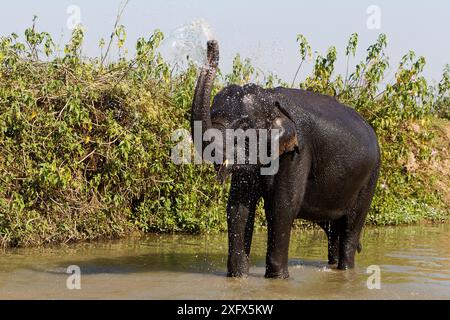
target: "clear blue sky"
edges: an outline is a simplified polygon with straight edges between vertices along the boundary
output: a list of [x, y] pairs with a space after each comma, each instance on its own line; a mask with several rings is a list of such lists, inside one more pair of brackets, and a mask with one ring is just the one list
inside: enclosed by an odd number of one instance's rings
[[[255, 65], [262, 70], [274, 72], [287, 81], [291, 80], [298, 65], [296, 35], [301, 32], [308, 38], [314, 50], [324, 53], [329, 45], [337, 46], [340, 59], [337, 72], [345, 72], [345, 60], [343, 56], [347, 40], [351, 33], [356, 32], [360, 34], [360, 44], [356, 60], [362, 58], [365, 50], [376, 38], [379, 33], [386, 33], [388, 37], [388, 53], [391, 58], [391, 67], [396, 66], [400, 57], [410, 49], [427, 58], [425, 74], [429, 79], [440, 79], [441, 72], [445, 64], [450, 62], [450, 0], [409, 1], [361, 0], [338, 1], [324, 0], [305, 1], [295, 0], [255, 0], [251, 1], [239, 0], [216, 1], [200, 0], [131, 0], [121, 22], [126, 26], [128, 35], [127, 46], [132, 50], [135, 40], [140, 36], [149, 36], [154, 29], [158, 28], [168, 35], [182, 25], [201, 18], [210, 25], [215, 38], [220, 41], [222, 53], [221, 67], [229, 72], [233, 56], [238, 52], [245, 57], [250, 57]], [[66, 11], [70, 5], [77, 5], [81, 11], [81, 21], [87, 31], [85, 49], [85, 55], [99, 55], [98, 40], [102, 37], [107, 38], [111, 32], [120, 0], [74, 0], [70, 1], [42, 0], [18, 0], [4, 2], [0, 14], [0, 35], [6, 35], [12, 32], [21, 33], [29, 26], [33, 15], [39, 15], [38, 26], [40, 30], [50, 32], [57, 41], [65, 41], [70, 34], [70, 30], [66, 26], [69, 15]], [[365, 12], [370, 5], [377, 5], [381, 11], [381, 29], [369, 29], [366, 24], [369, 15]], [[171, 46], [166, 44], [165, 53], [170, 55]], [[301, 77], [308, 71], [308, 65], [303, 71]]]

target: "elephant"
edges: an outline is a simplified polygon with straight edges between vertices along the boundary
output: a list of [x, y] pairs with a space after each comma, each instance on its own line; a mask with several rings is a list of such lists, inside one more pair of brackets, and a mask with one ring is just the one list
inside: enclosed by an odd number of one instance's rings
[[[258, 130], [277, 131], [278, 151], [270, 155], [278, 160], [278, 171], [271, 175], [262, 175], [260, 169], [265, 166], [260, 163], [245, 164], [230, 163], [229, 153], [223, 152], [215, 166], [219, 177], [232, 177], [227, 207], [228, 249], [227, 276], [232, 277], [246, 277], [249, 272], [249, 262], [256, 206], [259, 200], [263, 199], [268, 233], [265, 278], [288, 279], [288, 255], [291, 231], [295, 219], [303, 219], [319, 224], [326, 232], [328, 239], [328, 263], [337, 265], [338, 270], [355, 268], [355, 252], [361, 250], [360, 237], [375, 191], [381, 164], [380, 149], [375, 131], [354, 109], [339, 102], [336, 98], [305, 90], [284, 87], [264, 88], [255, 84], [237, 85], [227, 85], [215, 95], [211, 103], [211, 94], [219, 63], [219, 44], [215, 39], [207, 42], [207, 63], [200, 70], [194, 94], [191, 112], [191, 128], [193, 132], [201, 126], [201, 134], [194, 138], [198, 152], [204, 151], [209, 141], [205, 137], [208, 130], [213, 129], [221, 131], [253, 128]], [[267, 140], [267, 144], [276, 144], [272, 137]]]

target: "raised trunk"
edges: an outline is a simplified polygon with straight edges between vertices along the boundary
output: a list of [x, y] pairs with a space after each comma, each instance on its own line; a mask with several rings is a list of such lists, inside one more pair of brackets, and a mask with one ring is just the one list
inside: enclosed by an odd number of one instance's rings
[[[212, 127], [211, 121], [210, 108], [211, 93], [213, 84], [218, 66], [219, 60], [219, 49], [218, 42], [214, 40], [207, 42], [207, 61], [205, 66], [201, 70], [197, 83], [194, 95], [191, 113], [191, 131], [195, 146], [200, 146], [201, 146], [201, 150], [197, 147], [197, 151], [202, 155], [205, 145], [202, 138], [205, 131]], [[201, 123], [201, 138], [197, 132], [195, 131], [200, 130], [194, 123]], [[199, 137], [203, 141], [196, 141]]]

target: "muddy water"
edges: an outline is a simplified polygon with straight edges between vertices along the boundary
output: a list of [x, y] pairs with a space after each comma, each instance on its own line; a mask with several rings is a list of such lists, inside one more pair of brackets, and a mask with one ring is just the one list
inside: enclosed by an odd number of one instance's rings
[[[264, 270], [266, 236], [263, 232], [255, 234], [252, 256], [251, 275], [245, 279], [230, 279], [225, 277], [227, 248], [226, 235], [210, 236], [163, 236], [151, 235], [145, 238], [37, 249], [19, 249], [0, 252], [0, 299], [57, 299], [97, 299], [101, 298], [126, 299], [336, 299], [450, 299], [450, 225], [366, 229], [363, 238], [363, 252], [357, 256], [357, 269], [350, 271], [339, 271], [326, 265], [326, 240], [322, 231], [294, 232], [291, 243], [290, 260], [290, 280], [268, 280], [263, 278]], [[66, 282], [68, 278], [67, 269], [69, 265], [78, 265], [81, 271], [81, 290], [68, 290]], [[367, 268], [373, 265], [380, 266], [380, 289], [369, 290], [367, 286]]]

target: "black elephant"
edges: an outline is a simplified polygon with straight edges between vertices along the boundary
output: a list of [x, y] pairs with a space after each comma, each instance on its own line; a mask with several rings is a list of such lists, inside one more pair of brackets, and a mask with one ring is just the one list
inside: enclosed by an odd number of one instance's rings
[[[229, 85], [218, 93], [210, 106], [212, 87], [219, 61], [219, 50], [217, 41], [208, 41], [208, 62], [201, 71], [195, 91], [192, 112], [191, 125], [194, 132], [196, 124], [201, 123], [201, 135], [213, 128], [223, 131], [227, 129], [239, 129], [246, 130], [250, 128], [270, 130], [278, 129], [278, 151], [276, 156], [279, 163], [277, 173], [273, 175], [261, 175], [262, 164], [229, 164], [228, 153], [224, 152], [220, 162], [215, 165], [220, 176], [231, 174], [231, 187], [227, 209], [228, 234], [229, 240], [228, 276], [239, 277], [248, 274], [255, 208], [260, 198], [264, 199], [268, 230], [268, 239], [266, 265], [266, 278], [288, 278], [288, 253], [292, 224], [297, 217], [315, 222], [322, 226], [327, 233], [329, 244], [329, 264], [338, 263], [338, 269], [354, 268], [355, 251], [360, 250], [360, 235], [372, 200], [380, 169], [380, 152], [376, 134], [371, 126], [353, 109], [338, 102], [335, 98], [303, 90], [286, 88], [265, 89], [253, 84], [243, 86]], [[202, 140], [198, 152], [204, 151], [207, 141]], [[268, 144], [274, 143], [269, 139]]]

